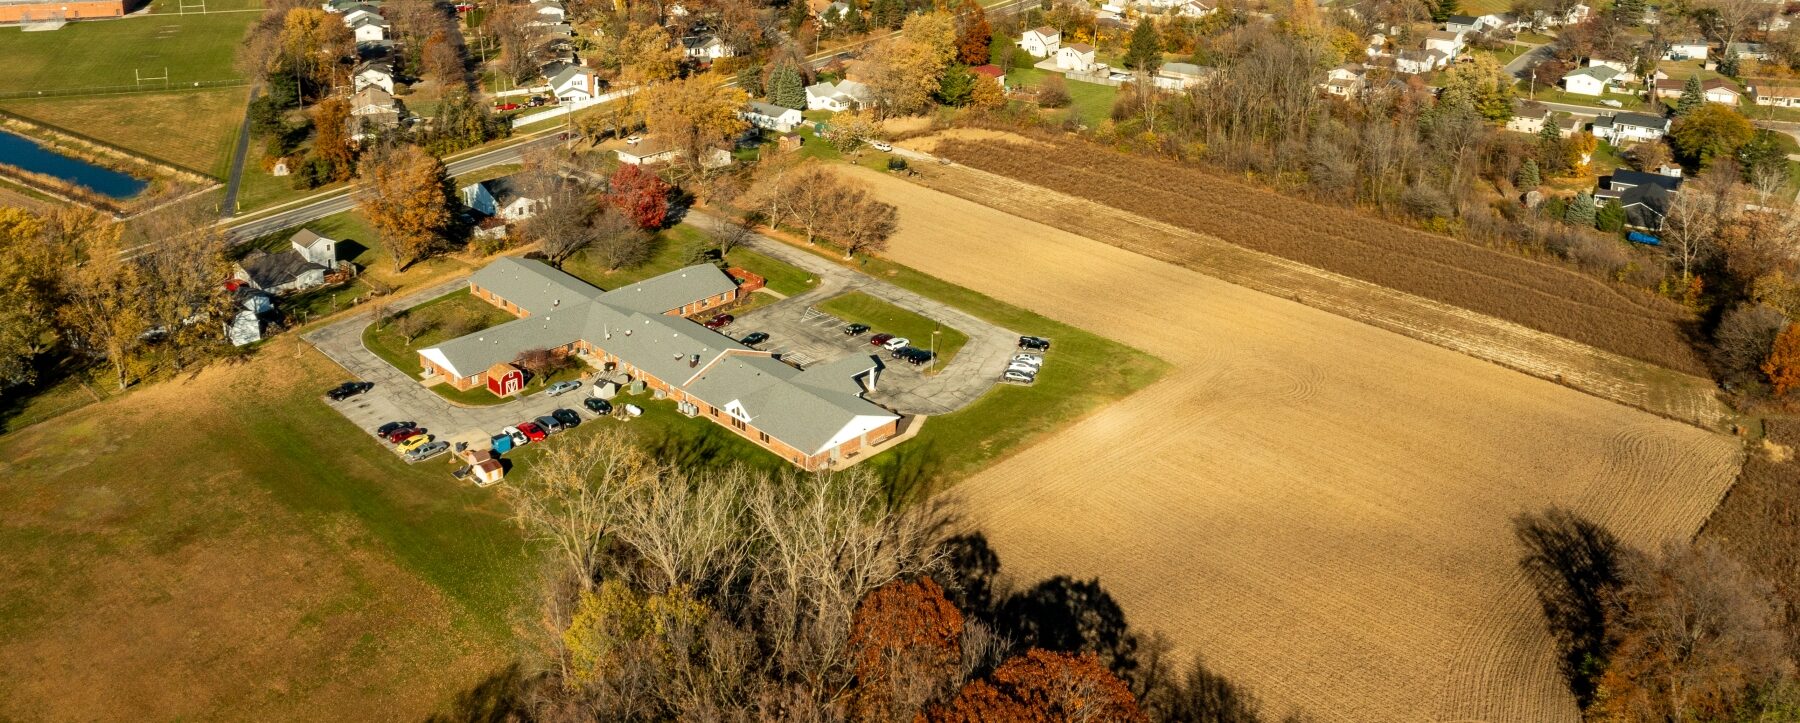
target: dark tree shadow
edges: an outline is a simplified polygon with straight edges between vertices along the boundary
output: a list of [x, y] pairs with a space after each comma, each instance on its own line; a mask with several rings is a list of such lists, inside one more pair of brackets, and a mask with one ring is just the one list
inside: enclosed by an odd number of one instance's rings
[[1520, 515], [1514, 519], [1514, 535], [1524, 549], [1520, 565], [1535, 590], [1545, 616], [1546, 623], [1557, 644], [1560, 668], [1571, 691], [1584, 709], [1595, 696], [1596, 679], [1612, 649], [1606, 626], [1606, 601], [1622, 584], [1621, 558], [1626, 550], [1608, 530], [1564, 508], [1551, 508], [1542, 513]]
[[680, 431], [661, 435], [651, 443], [653, 454], [660, 459], [688, 470], [705, 470], [717, 468], [732, 461], [720, 437], [708, 434]]
[[1064, 652], [1093, 652], [1122, 679], [1131, 680], [1137, 664], [1138, 638], [1131, 632], [1123, 610], [1097, 580], [1080, 581], [1067, 576], [1058, 576], [1043, 581], [1030, 588], [1010, 595], [998, 608], [996, 627], [1021, 646]]
[[535, 719], [525, 701], [527, 688], [530, 683], [516, 662], [488, 676], [473, 687], [458, 694], [449, 711], [428, 716], [427, 723], [529, 723]]
[[944, 553], [945, 568], [943, 585], [946, 597], [961, 610], [985, 622], [992, 623], [995, 614], [997, 580], [1001, 566], [1001, 561], [981, 532], [972, 532], [951, 537], [940, 544], [940, 551]]
[[935, 443], [920, 444], [903, 444], [894, 449], [891, 463], [884, 466], [881, 472], [887, 496], [887, 503], [890, 509], [898, 509], [924, 500], [933, 493], [942, 473], [943, 465], [942, 455], [937, 452]]

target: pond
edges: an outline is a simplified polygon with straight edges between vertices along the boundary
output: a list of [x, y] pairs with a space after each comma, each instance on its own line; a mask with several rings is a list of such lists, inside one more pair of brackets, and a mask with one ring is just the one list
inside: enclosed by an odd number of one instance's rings
[[34, 140], [5, 131], [0, 130], [0, 162], [32, 172], [54, 177], [115, 199], [125, 199], [136, 195], [147, 186], [147, 181], [55, 152], [44, 147]]

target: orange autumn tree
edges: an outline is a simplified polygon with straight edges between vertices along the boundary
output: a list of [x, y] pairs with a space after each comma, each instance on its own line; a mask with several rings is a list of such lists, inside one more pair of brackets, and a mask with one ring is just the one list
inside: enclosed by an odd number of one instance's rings
[[874, 590], [860, 603], [852, 623], [850, 645], [857, 685], [851, 704], [856, 720], [904, 720], [915, 715], [927, 703], [941, 698], [955, 686], [960, 671], [963, 616], [944, 595], [941, 587], [928, 577], [913, 582], [895, 581]]
[[421, 147], [410, 145], [396, 148], [381, 147], [363, 156], [360, 174], [367, 184], [358, 192], [358, 208], [378, 233], [400, 272], [441, 248], [453, 220], [451, 210], [455, 197], [454, 188], [442, 162]]
[[1147, 721], [1126, 684], [1105, 667], [1093, 653], [1075, 655], [1032, 649], [1023, 655], [1012, 658], [993, 672], [989, 679], [969, 683], [951, 700], [919, 716], [926, 723], [978, 723], [986, 721], [1016, 721], [1022, 723], [1055, 723], [1078, 720], [1140, 722]]
[[1761, 369], [1768, 378], [1777, 397], [1785, 396], [1789, 391], [1800, 385], [1800, 324], [1788, 324], [1777, 337], [1770, 352], [1761, 365]]

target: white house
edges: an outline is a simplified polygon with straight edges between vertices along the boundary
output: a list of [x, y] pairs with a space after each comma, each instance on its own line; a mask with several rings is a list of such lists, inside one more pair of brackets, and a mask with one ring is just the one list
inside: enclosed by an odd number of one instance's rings
[[[1635, 58], [1630, 62], [1590, 56], [1587, 60], [1587, 67], [1603, 67], [1612, 69], [1616, 74], [1612, 82], [1617, 83], [1631, 83], [1639, 80], [1631, 68], [1636, 63]], [[1652, 80], [1666, 78], [1666, 75], [1662, 75]]]
[[546, 23], [557, 23], [566, 22], [567, 18], [566, 8], [560, 0], [536, 0], [531, 4], [538, 17], [538, 21]]
[[1619, 72], [1608, 66], [1591, 66], [1579, 68], [1564, 75], [1562, 80], [1566, 90], [1571, 93], [1592, 96], [1602, 96], [1619, 76]]
[[349, 124], [349, 131], [353, 140], [360, 141], [367, 135], [363, 128], [389, 129], [398, 127], [404, 115], [402, 108], [392, 95], [375, 86], [369, 86], [354, 94], [350, 100], [351, 106]]
[[1752, 93], [1756, 105], [1779, 107], [1800, 107], [1800, 84], [1793, 81], [1769, 79], [1750, 79], [1749, 89]]
[[1465, 33], [1442, 30], [1430, 32], [1426, 35], [1423, 46], [1425, 50], [1430, 51], [1434, 50], [1442, 53], [1450, 59], [1457, 57], [1463, 50], [1465, 46]]
[[1513, 102], [1513, 111], [1505, 127], [1510, 131], [1531, 134], [1539, 134], [1551, 119], [1553, 114], [1550, 108], [1541, 103], [1531, 101], [1517, 100]]
[[1200, 84], [1214, 73], [1213, 69], [1189, 63], [1165, 63], [1150, 80], [1156, 87], [1167, 90], [1181, 90]]
[[600, 95], [598, 75], [583, 66], [575, 65], [563, 65], [548, 81], [552, 91], [561, 102], [578, 102], [590, 100]]
[[359, 45], [363, 44], [378, 43], [386, 40], [391, 26], [385, 19], [378, 16], [371, 18], [367, 17], [361, 18], [349, 26], [355, 41]]
[[1443, 30], [1454, 33], [1469, 33], [1480, 32], [1486, 29], [1484, 21], [1479, 17], [1464, 15], [1451, 15], [1444, 21]]
[[1698, 60], [1704, 61], [1708, 58], [1709, 46], [1708, 42], [1702, 39], [1688, 39], [1684, 40], [1671, 42], [1664, 54], [1664, 59], [1671, 61]]
[[1055, 58], [1057, 68], [1066, 71], [1085, 73], [1093, 71], [1097, 64], [1095, 58], [1095, 49], [1090, 45], [1078, 43], [1060, 47], [1056, 52]]
[[239, 261], [232, 277], [254, 289], [273, 294], [281, 294], [308, 289], [324, 284], [326, 272], [337, 266], [336, 241], [303, 228], [291, 237], [289, 250], [273, 254], [261, 251], [254, 251]]
[[1636, 113], [1620, 113], [1615, 115], [1604, 115], [1597, 117], [1593, 123], [1593, 132], [1595, 136], [1607, 141], [1615, 146], [1621, 146], [1630, 143], [1661, 139], [1669, 129], [1670, 123], [1668, 119], [1658, 116]]
[[1034, 57], [1041, 58], [1047, 58], [1055, 54], [1060, 46], [1060, 32], [1048, 26], [1044, 26], [1025, 31], [1018, 43], [1019, 47]]
[[790, 132], [804, 121], [801, 111], [759, 101], [751, 101], [738, 115], [757, 128], [783, 133]]
[[818, 21], [824, 25], [834, 25], [841, 21], [851, 10], [850, 6], [840, 0], [832, 2], [823, 8], [818, 14]]
[[522, 193], [516, 180], [511, 175], [464, 186], [459, 189], [459, 196], [463, 204], [482, 216], [494, 218], [507, 223], [526, 220], [532, 217], [547, 204], [544, 199], [530, 197]]
[[1792, 22], [1789, 16], [1782, 12], [1778, 12], [1758, 22], [1758, 29], [1767, 32], [1778, 32], [1787, 29], [1792, 26]]
[[1193, 18], [1204, 18], [1218, 11], [1217, 3], [1210, 0], [1189, 0], [1174, 6], [1175, 12], [1178, 16]]
[[1365, 87], [1367, 68], [1357, 63], [1346, 63], [1328, 71], [1324, 82], [1319, 84], [1319, 88], [1329, 95], [1345, 99], [1357, 98]]
[[1388, 57], [1393, 54], [1387, 50], [1387, 36], [1381, 33], [1374, 33], [1370, 37], [1367, 45], [1365, 49], [1365, 55], [1370, 58]]
[[395, 89], [395, 74], [392, 66], [384, 61], [367, 61], [355, 67], [352, 74], [353, 92], [360, 91], [368, 87], [376, 87], [391, 95]]
[[823, 82], [806, 87], [807, 110], [827, 110], [839, 112], [858, 109], [868, 102], [870, 96], [867, 86], [856, 81], [844, 80], [835, 84]]
[[736, 56], [735, 50], [716, 35], [706, 36], [689, 36], [682, 38], [682, 42], [684, 53], [687, 57], [702, 60], [713, 60]]
[[1396, 57], [1396, 70], [1401, 73], [1410, 74], [1419, 74], [1428, 73], [1446, 67], [1451, 57], [1441, 50], [1433, 49], [1413, 49], [1400, 51]]
[[266, 293], [251, 288], [246, 285], [238, 287], [233, 293], [233, 302], [238, 311], [224, 324], [225, 336], [235, 346], [243, 346], [262, 339], [263, 323], [262, 316], [274, 310], [273, 297]]
[[364, 4], [359, 4], [345, 8], [341, 18], [342, 22], [349, 26], [363, 19], [372, 18], [380, 19], [381, 15], [375, 6]]

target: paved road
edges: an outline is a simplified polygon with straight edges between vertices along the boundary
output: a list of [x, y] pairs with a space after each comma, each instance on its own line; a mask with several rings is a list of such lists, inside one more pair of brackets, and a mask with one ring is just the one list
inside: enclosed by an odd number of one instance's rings
[[1524, 79], [1528, 70], [1539, 61], [1549, 58], [1552, 50], [1548, 44], [1532, 45], [1531, 49], [1517, 57], [1504, 66], [1504, 72], [1516, 78]]
[[221, 205], [221, 218], [228, 219], [236, 215], [237, 197], [249, 147], [251, 122], [250, 107], [256, 101], [260, 91], [260, 87], [252, 87], [239, 132], [231, 168], [227, 182], [226, 192]]
[[[753, 313], [741, 329], [746, 333], [764, 317], [790, 334], [807, 333], [792, 326], [801, 323], [807, 307], [846, 291], [859, 291], [918, 313], [966, 335], [970, 339], [942, 371], [932, 376], [919, 376], [916, 370], [895, 363], [887, 372], [899, 383], [888, 385], [885, 379], [871, 399], [904, 413], [934, 415], [956, 411], [975, 401], [995, 384], [1015, 352], [1019, 333], [988, 322], [956, 308], [835, 263], [766, 236], [756, 235], [745, 244], [754, 250], [807, 271], [820, 279], [820, 287]], [[811, 339], [807, 349], [832, 348], [824, 342], [832, 338], [843, 339], [835, 323], [807, 334]], [[690, 212], [685, 221], [716, 232], [721, 219], [702, 212]], [[844, 342], [834, 358], [860, 350], [854, 342]], [[771, 343], [783, 344], [779, 334]]]

